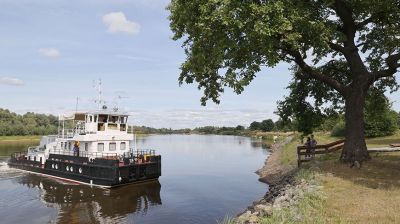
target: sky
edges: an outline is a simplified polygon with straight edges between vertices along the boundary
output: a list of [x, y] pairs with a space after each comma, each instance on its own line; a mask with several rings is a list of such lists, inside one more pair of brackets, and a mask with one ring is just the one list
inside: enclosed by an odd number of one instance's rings
[[[0, 0], [0, 107], [22, 114], [29, 111], [56, 115], [75, 110], [77, 103], [79, 112], [98, 108], [94, 102], [98, 94], [93, 84], [95, 80], [102, 80], [103, 97], [109, 107], [117, 105], [122, 110], [129, 112], [132, 116], [129, 123], [137, 125], [172, 128], [190, 128], [209, 125], [218, 126], [231, 126], [242, 125], [247, 126], [253, 121], [259, 121], [270, 118], [277, 120], [275, 103], [289, 93], [286, 88], [291, 78], [288, 64], [280, 64], [273, 68], [264, 68], [241, 95], [237, 95], [230, 89], [226, 89], [219, 105], [209, 102], [205, 107], [200, 104], [202, 92], [198, 90], [196, 85], [183, 85], [179, 88], [178, 79], [180, 71], [179, 67], [186, 57], [179, 41], [173, 41], [169, 25], [167, 6], [169, 1], [163, 0], [20, 0]], [[398, 92], [389, 96], [395, 110], [400, 111], [400, 94]]]

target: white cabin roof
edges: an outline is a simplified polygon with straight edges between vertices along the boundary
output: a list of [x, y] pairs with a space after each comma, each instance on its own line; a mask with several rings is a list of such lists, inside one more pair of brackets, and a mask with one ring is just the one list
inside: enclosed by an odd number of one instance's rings
[[95, 111], [79, 112], [73, 112], [59, 115], [58, 118], [60, 121], [75, 120], [82, 120], [82, 116], [84, 121], [84, 115], [101, 115], [120, 116], [129, 116], [129, 114], [125, 112], [114, 111], [110, 110], [93, 110]]

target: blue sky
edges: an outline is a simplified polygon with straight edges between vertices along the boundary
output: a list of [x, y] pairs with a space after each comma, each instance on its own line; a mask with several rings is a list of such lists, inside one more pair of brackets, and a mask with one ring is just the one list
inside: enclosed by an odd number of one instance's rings
[[[58, 114], [75, 109], [76, 97], [79, 97], [79, 110], [94, 109], [93, 99], [98, 96], [93, 87], [93, 81], [102, 78], [104, 97], [111, 106], [118, 96], [122, 96], [118, 106], [134, 115], [129, 122], [139, 125], [178, 128], [211, 125], [223, 126], [248, 125], [251, 121], [277, 117], [273, 113], [276, 107], [276, 101], [281, 99], [288, 92], [284, 90], [291, 78], [287, 63], [271, 69], [264, 69], [240, 96], [227, 89], [221, 99], [221, 104], [217, 105], [210, 102], [206, 107], [200, 106], [200, 98], [202, 94], [195, 85], [178, 86], [179, 67], [186, 57], [180, 43], [172, 40], [172, 33], [169, 28], [168, 13], [165, 9], [169, 1], [165, 0], [86, 0], [79, 1], [69, 0], [43, 0], [39, 1], [25, 0], [0, 0], [0, 107], [9, 109], [18, 113], [33, 112]], [[399, 99], [400, 95], [397, 93], [390, 96], [392, 101]], [[400, 102], [394, 102], [394, 108], [400, 111]]]

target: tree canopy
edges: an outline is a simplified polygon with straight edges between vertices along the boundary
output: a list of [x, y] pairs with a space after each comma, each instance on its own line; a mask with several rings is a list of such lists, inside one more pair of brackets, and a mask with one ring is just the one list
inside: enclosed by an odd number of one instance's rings
[[[386, 80], [394, 81], [392, 76], [400, 65], [398, 61], [400, 57], [400, 2], [396, 0], [377, 1], [365, 0], [336, 0], [308, 1], [274, 0], [269, 1], [203, 0], [173, 0], [168, 8], [171, 12], [170, 18], [175, 40], [184, 38], [183, 44], [187, 57], [181, 68], [180, 82], [192, 83], [196, 81], [204, 93], [201, 103], [205, 104], [207, 99], [211, 99], [215, 102], [219, 102], [219, 96], [225, 86], [229, 86], [237, 93], [241, 93], [245, 87], [254, 79], [256, 73], [260, 71], [260, 66], [267, 66], [272, 67], [283, 61], [290, 63], [294, 62], [306, 72], [302, 75], [310, 77], [325, 83], [341, 93], [346, 93], [346, 87], [358, 74], [353, 73], [346, 79], [337, 79], [330, 74], [324, 74], [321, 69], [340, 70], [344, 62], [349, 69], [359, 66], [363, 76], [367, 74], [370, 82], [386, 76]], [[350, 63], [347, 58], [356, 57]]]
[[[239, 95], [253, 79], [263, 66], [273, 67], [280, 62], [286, 62], [295, 65], [293, 73], [296, 79], [315, 81], [330, 88], [332, 94], [339, 94], [343, 100], [346, 124], [346, 140], [341, 159], [348, 162], [361, 161], [369, 158], [365, 142], [364, 105], [368, 92], [373, 84], [383, 88], [396, 85], [395, 74], [400, 66], [400, 0], [377, 1], [373, 0], [322, 0], [318, 1], [264, 0], [239, 1], [235, 0], [172, 0], [168, 8], [170, 12], [170, 24], [175, 40], [182, 39], [187, 58], [181, 67], [180, 84], [196, 82], [204, 94], [201, 100], [203, 106], [210, 99], [219, 104], [219, 98], [225, 87], [230, 87]], [[303, 121], [308, 122], [311, 118], [304, 117]], [[305, 106], [304, 110], [314, 110]]]
[[23, 115], [21, 115], [11, 112], [8, 110], [0, 108], [0, 135], [5, 135], [9, 136], [14, 135], [41, 135], [56, 134], [58, 125], [58, 118], [52, 115], [38, 114], [33, 113], [29, 112]]

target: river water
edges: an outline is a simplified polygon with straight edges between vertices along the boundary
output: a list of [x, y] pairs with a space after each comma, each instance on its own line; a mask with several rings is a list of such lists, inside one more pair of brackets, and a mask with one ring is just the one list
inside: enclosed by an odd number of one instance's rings
[[158, 153], [162, 155], [162, 175], [159, 180], [143, 184], [137, 184], [111, 189], [104, 189], [62, 182], [17, 170], [8, 167], [6, 161], [12, 152], [24, 150], [27, 146], [35, 143], [0, 143], [0, 223], [133, 223], [137, 224], [146, 223], [215, 223], [228, 215], [233, 216], [242, 211], [254, 201], [260, 198], [267, 190], [268, 186], [258, 181], [258, 177], [254, 172], [262, 166], [268, 153], [258, 142], [253, 142], [250, 138], [230, 136], [180, 135], [156, 135], [138, 139], [137, 146], [142, 149], [156, 149]]

